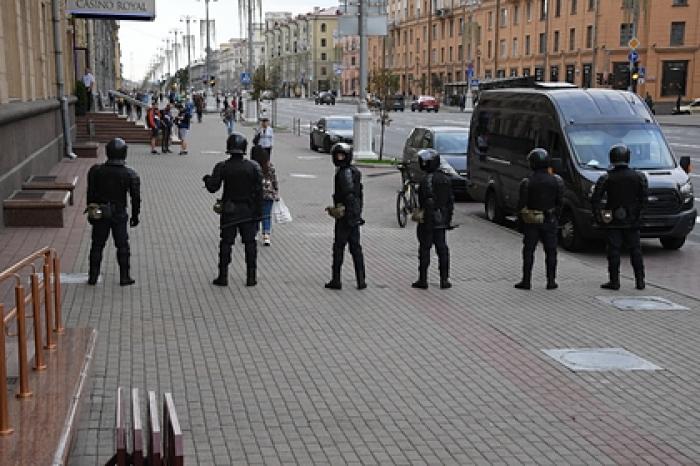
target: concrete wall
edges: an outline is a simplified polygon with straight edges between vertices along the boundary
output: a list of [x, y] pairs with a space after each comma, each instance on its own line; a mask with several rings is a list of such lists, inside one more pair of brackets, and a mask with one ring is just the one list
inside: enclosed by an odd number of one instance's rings
[[[4, 200], [21, 187], [22, 182], [31, 175], [48, 174], [54, 166], [62, 160], [64, 153], [64, 146], [62, 134], [62, 122], [58, 100], [40, 100], [29, 102], [17, 102], [0, 105], [0, 140], [3, 144], [0, 148], [0, 199]], [[0, 210], [0, 229], [4, 228], [3, 212]], [[74, 115], [74, 98], [70, 104], [70, 115]], [[72, 116], [71, 126], [75, 133], [75, 123]]]

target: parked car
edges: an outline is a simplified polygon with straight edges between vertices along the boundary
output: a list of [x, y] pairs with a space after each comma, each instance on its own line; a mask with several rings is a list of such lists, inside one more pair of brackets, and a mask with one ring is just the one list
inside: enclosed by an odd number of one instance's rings
[[353, 144], [353, 117], [349, 116], [331, 116], [319, 119], [311, 129], [310, 138], [310, 150], [317, 150], [321, 149], [326, 152], [330, 152], [332, 145], [336, 143], [343, 142]]
[[590, 197], [597, 179], [609, 168], [609, 148], [616, 143], [625, 143], [631, 150], [631, 167], [644, 173], [648, 178], [649, 196], [641, 218], [641, 237], [658, 238], [665, 249], [679, 249], [695, 226], [697, 213], [694, 203], [693, 187], [686, 171], [690, 161], [688, 157], [675, 158], [658, 124], [638, 95], [624, 91], [601, 89], [557, 88], [550, 84], [549, 88], [537, 84], [529, 89], [519, 88], [484, 91], [472, 117], [468, 155], [467, 189], [472, 198], [484, 202], [486, 215], [490, 221], [502, 222], [506, 215], [516, 214], [519, 195], [519, 182], [531, 173], [526, 158], [529, 151], [537, 146], [547, 149], [553, 158], [554, 169], [565, 181], [564, 207], [560, 221], [560, 244], [569, 251], [584, 248], [587, 239], [603, 237], [603, 230], [595, 227]]
[[395, 95], [390, 97], [389, 96], [388, 109], [395, 111], [399, 111], [403, 112], [405, 109], [405, 100], [404, 96], [400, 94]]
[[417, 109], [420, 113], [424, 110], [429, 111], [433, 111], [437, 113], [439, 110], [440, 105], [438, 100], [431, 96], [427, 96], [423, 95], [414, 100], [411, 104], [411, 109], [414, 113]]
[[326, 104], [329, 105], [335, 105], [335, 99], [334, 95], [330, 92], [326, 91], [323, 91], [318, 94], [315, 98], [315, 104], [318, 105]]
[[440, 169], [449, 176], [455, 196], [464, 198], [468, 197], [466, 187], [467, 159], [467, 147], [469, 140], [469, 127], [437, 126], [435, 127], [417, 127], [412, 130], [404, 145], [402, 162], [411, 181], [419, 183], [425, 174], [420, 168], [417, 154], [421, 149], [432, 148], [439, 152], [441, 161]]
[[688, 104], [680, 106], [680, 110], [677, 114], [688, 114], [688, 115], [700, 113], [700, 98], [696, 98]]

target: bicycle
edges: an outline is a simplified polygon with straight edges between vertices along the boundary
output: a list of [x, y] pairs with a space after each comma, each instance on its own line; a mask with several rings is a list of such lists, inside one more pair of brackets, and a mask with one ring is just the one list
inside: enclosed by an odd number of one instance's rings
[[402, 175], [402, 189], [397, 192], [396, 205], [396, 211], [398, 224], [402, 229], [406, 226], [408, 218], [413, 214], [414, 210], [418, 208], [417, 189], [416, 184], [412, 182], [408, 173], [407, 172], [408, 168], [403, 164], [398, 164], [397, 167]]

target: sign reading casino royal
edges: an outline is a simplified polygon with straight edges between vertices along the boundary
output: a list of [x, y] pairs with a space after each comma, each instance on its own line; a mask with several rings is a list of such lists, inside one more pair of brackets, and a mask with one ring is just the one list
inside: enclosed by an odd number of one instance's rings
[[155, 0], [67, 0], [67, 13], [76, 17], [125, 20], [151, 20], [155, 19]]

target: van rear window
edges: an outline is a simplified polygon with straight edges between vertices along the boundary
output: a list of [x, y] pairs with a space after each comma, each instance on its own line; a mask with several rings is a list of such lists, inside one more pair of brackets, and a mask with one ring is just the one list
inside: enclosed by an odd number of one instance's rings
[[658, 126], [651, 124], [639, 124], [605, 125], [581, 125], [569, 126], [566, 131], [577, 162], [585, 168], [597, 170], [607, 170], [610, 165], [608, 154], [609, 150], [614, 144], [623, 143], [629, 147], [631, 152], [630, 167], [637, 169], [670, 169], [675, 167], [675, 163], [671, 154]]

